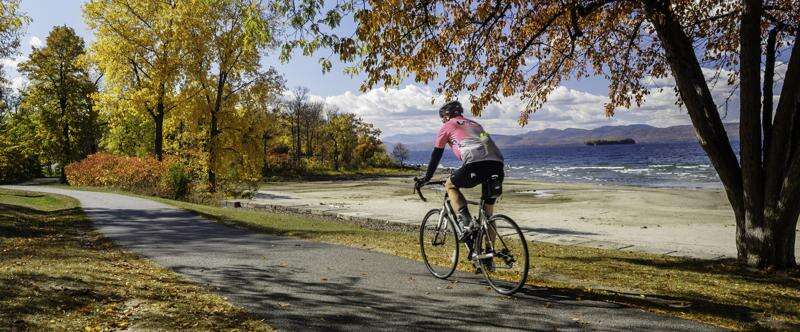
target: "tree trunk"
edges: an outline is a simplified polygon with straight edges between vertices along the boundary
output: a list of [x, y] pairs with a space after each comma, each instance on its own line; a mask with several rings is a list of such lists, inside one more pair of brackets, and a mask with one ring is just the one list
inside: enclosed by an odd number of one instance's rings
[[745, 232], [744, 255], [743, 260], [754, 266], [762, 266], [761, 257], [773, 251], [773, 229], [766, 224], [764, 218], [764, 174], [762, 166], [761, 147], [761, 78], [760, 74], [761, 66], [761, 36], [760, 32], [761, 12], [761, 0], [745, 0], [743, 9], [739, 32], [740, 60], [740, 154], [743, 188], [743, 196], [745, 212], [744, 223]]
[[217, 182], [215, 170], [216, 164], [216, 153], [217, 124], [217, 111], [212, 109], [211, 113], [210, 122], [210, 130], [209, 137], [208, 150], [209, 158], [208, 156], [207, 174], [208, 180], [209, 192], [216, 192], [217, 188]]
[[216, 92], [215, 101], [210, 110], [210, 126], [208, 148], [209, 157], [207, 174], [208, 178], [209, 191], [213, 193], [217, 191], [217, 179], [215, 169], [217, 162], [217, 139], [220, 132], [218, 128], [218, 115], [221, 110], [223, 95], [227, 77], [227, 73], [223, 71], [220, 71], [218, 77]]
[[[775, 115], [772, 125], [769, 147], [765, 165], [765, 213], [766, 222], [774, 243], [767, 251], [760, 253], [758, 266], [782, 269], [796, 266], [796, 258], [794, 253], [797, 219], [800, 214], [800, 154], [798, 147], [800, 140], [800, 44], [795, 43], [793, 46]], [[794, 38], [800, 38], [800, 30]]]
[[795, 116], [800, 95], [800, 54], [795, 43], [788, 67], [783, 89], [774, 120], [770, 121], [771, 132], [764, 134], [770, 140], [763, 159], [761, 145], [762, 115], [760, 89], [760, 1], [747, 0], [742, 16], [740, 35], [741, 110], [740, 127], [742, 164], [741, 169], [731, 147], [690, 40], [671, 11], [668, 2], [649, 0], [644, 2], [648, 18], [653, 23], [676, 82], [680, 96], [686, 107], [701, 144], [719, 175], [735, 215], [737, 228], [736, 240], [738, 257], [741, 262], [761, 268], [772, 267], [781, 269], [795, 266], [794, 248], [795, 232], [800, 206], [800, 156], [794, 155], [794, 147], [800, 140], [791, 138], [800, 134], [800, 116]]
[[67, 179], [65, 171], [65, 167], [69, 161], [70, 157], [70, 152], [69, 127], [67, 123], [65, 118], [63, 121], [66, 122], [63, 124], [62, 135], [63, 142], [62, 147], [62, 156], [60, 166], [60, 173], [59, 182], [62, 184], [67, 184]]
[[163, 123], [165, 114], [164, 91], [163, 82], [161, 88], [158, 99], [154, 116], [155, 127], [154, 148], [154, 154], [157, 160], [162, 161], [163, 159]]
[[154, 118], [155, 128], [154, 145], [154, 149], [153, 153], [157, 160], [162, 161], [163, 159], [163, 123], [164, 117], [163, 113], [157, 113]]
[[70, 135], [69, 123], [67, 117], [67, 98], [63, 96], [59, 98], [59, 103], [62, 126], [62, 147], [60, 165], [60, 173], [59, 182], [62, 184], [67, 184], [67, 179], [65, 171], [65, 167], [70, 161], [71, 152]]
[[769, 150], [769, 146], [771, 141], [773, 107], [773, 96], [774, 72], [776, 57], [776, 39], [778, 31], [778, 28], [773, 28], [769, 34], [766, 49], [763, 89], [762, 98], [763, 98], [762, 109], [762, 122], [764, 146], [764, 162], [766, 162], [766, 154]]
[[745, 213], [743, 197], [743, 187], [740, 168], [720, 118], [716, 107], [690, 40], [671, 11], [668, 4], [654, 0], [647, 0], [645, 6], [649, 21], [653, 24], [676, 82], [681, 99], [686, 107], [698, 136], [699, 142], [711, 161], [723, 184], [735, 215], [737, 228], [736, 236], [737, 250], [739, 259], [746, 259], [745, 245], [746, 241]]

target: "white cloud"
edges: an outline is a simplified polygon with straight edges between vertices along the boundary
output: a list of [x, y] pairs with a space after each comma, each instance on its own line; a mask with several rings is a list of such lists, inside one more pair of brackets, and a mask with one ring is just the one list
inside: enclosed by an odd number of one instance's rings
[[[620, 125], [642, 123], [658, 126], [667, 126], [690, 123], [685, 110], [679, 110], [675, 105], [675, 98], [671, 88], [652, 91], [646, 104], [631, 110], [619, 110], [614, 117], [609, 118], [604, 115], [603, 106], [607, 101], [607, 97], [561, 86], [552, 92], [547, 103], [530, 117], [528, 124], [524, 127], [519, 126], [518, 121], [521, 111], [528, 103], [517, 96], [501, 97], [499, 102], [488, 105], [479, 120], [490, 132], [500, 134], [515, 134], [535, 130], [550, 128], [592, 128], [609, 125]], [[397, 134], [413, 134], [434, 132], [441, 126], [436, 112], [443, 99], [430, 88], [411, 85], [399, 88], [377, 88], [362, 94], [348, 92], [338, 95], [324, 97], [314, 96], [313, 100], [320, 100], [337, 107], [342, 111], [354, 113], [381, 128], [385, 136]], [[470, 107], [468, 95], [462, 95], [458, 98], [466, 108]]]
[[31, 36], [29, 40], [29, 44], [31, 47], [40, 48], [44, 46], [44, 42], [39, 38], [35, 36]]
[[[626, 109], [618, 109], [613, 117], [605, 117], [603, 108], [609, 97], [560, 86], [554, 90], [542, 108], [530, 116], [528, 123], [524, 128], [518, 125], [520, 112], [528, 104], [518, 96], [500, 97], [498, 102], [488, 105], [479, 120], [490, 132], [500, 134], [513, 134], [549, 128], [583, 128], [588, 129], [610, 125], [646, 124], [661, 127], [690, 124], [690, 119], [685, 108], [677, 106], [674, 77], [650, 79], [644, 104]], [[437, 130], [440, 125], [436, 111], [443, 101], [442, 97], [430, 88], [407, 84], [405, 87], [391, 89], [379, 88], [360, 94], [348, 92], [338, 95], [314, 98], [335, 106], [343, 111], [354, 113], [382, 129], [384, 135], [429, 133]], [[727, 84], [729, 71], [722, 71], [718, 77], [713, 69], [703, 68], [704, 74], [709, 82], [709, 88], [724, 122], [737, 122], [739, 117], [738, 88]], [[779, 93], [786, 66], [779, 62], [776, 67], [776, 93]], [[458, 97], [466, 108], [470, 108], [469, 96], [465, 94]]]

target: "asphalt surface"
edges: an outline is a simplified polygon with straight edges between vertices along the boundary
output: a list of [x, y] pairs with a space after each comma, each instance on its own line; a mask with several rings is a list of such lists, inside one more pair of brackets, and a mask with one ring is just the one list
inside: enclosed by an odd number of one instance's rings
[[430, 276], [421, 263], [389, 255], [353, 248], [261, 234], [216, 223], [192, 213], [149, 200], [121, 195], [33, 186], [4, 186], [8, 188], [61, 194], [77, 198], [96, 229], [116, 243], [211, 288], [235, 303], [250, 310], [280, 330], [323, 330], [327, 331], [382, 330], [600, 330], [703, 331], [718, 328], [672, 317], [658, 315], [608, 302], [580, 299], [571, 294], [545, 289], [527, 289], [513, 297], [501, 296], [490, 290], [480, 277], [469, 274], [456, 274], [447, 282]]

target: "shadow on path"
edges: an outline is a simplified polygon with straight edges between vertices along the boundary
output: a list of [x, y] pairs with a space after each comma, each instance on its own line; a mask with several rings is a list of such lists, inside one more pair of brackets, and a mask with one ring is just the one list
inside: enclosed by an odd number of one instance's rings
[[528, 289], [513, 298], [497, 295], [477, 276], [459, 272], [447, 282], [431, 277], [422, 264], [415, 261], [371, 251], [250, 232], [212, 222], [195, 214], [146, 200], [110, 194], [81, 192], [59, 189], [62, 193], [78, 198], [97, 229], [116, 243], [206, 285], [266, 319], [268, 323], [282, 330], [363, 330], [386, 329], [491, 330], [580, 330], [587, 329], [612, 330], [687, 331], [716, 330], [709, 326], [672, 317], [658, 315], [596, 299], [580, 299], [581, 294], [549, 289]]

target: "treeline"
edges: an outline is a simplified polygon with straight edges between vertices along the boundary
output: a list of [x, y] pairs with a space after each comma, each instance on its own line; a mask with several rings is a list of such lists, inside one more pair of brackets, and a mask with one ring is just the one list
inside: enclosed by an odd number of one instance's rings
[[[0, 182], [16, 181], [49, 173], [66, 181], [65, 166], [100, 151], [129, 156], [152, 156], [159, 162], [168, 156], [180, 161], [201, 189], [213, 192], [256, 182], [267, 176], [390, 165], [391, 161], [379, 139], [380, 131], [352, 114], [345, 113], [322, 103], [309, 100], [309, 91], [303, 87], [287, 91], [283, 77], [273, 69], [263, 65], [261, 59], [277, 47], [281, 21], [257, 0], [212, 0], [148, 1], [92, 0], [83, 6], [85, 21], [95, 35], [94, 43], [87, 46], [71, 27], [61, 26], [51, 31], [44, 46], [33, 49], [30, 58], [19, 65], [19, 71], [29, 80], [27, 85], [15, 94], [4, 80], [0, 116]], [[14, 24], [0, 23], [0, 39], [14, 50], [19, 44], [20, 30], [27, 20], [18, 10], [18, 1], [4, 2], [3, 16], [15, 18]]]

